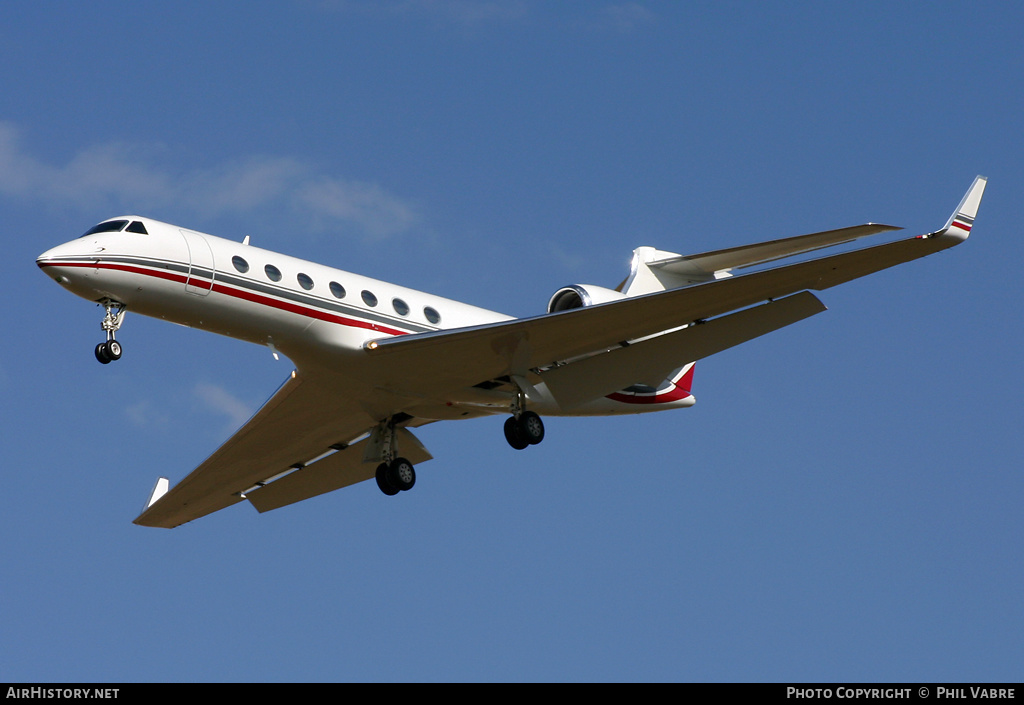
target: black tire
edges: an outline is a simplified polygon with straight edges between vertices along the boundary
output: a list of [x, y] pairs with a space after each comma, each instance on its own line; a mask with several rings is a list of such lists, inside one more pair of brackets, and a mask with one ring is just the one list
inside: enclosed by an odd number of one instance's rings
[[524, 449], [530, 444], [524, 437], [516, 418], [510, 417], [505, 420], [504, 429], [505, 437], [510, 446], [518, 451]]
[[382, 462], [377, 468], [375, 476], [378, 487], [385, 495], [390, 496], [398, 494], [399, 490], [392, 486], [387, 477], [388, 469], [388, 465]]
[[122, 354], [122, 346], [115, 340], [110, 340], [103, 344], [106, 355], [110, 360], [119, 360]]
[[106, 351], [106, 343], [101, 343], [96, 346], [95, 351], [95, 356], [98, 361], [102, 364], [109, 364], [111, 360]]
[[386, 478], [390, 485], [396, 488], [400, 491], [406, 491], [412, 488], [415, 484], [416, 478], [416, 474], [412, 463], [405, 459], [400, 457], [393, 460], [387, 467], [386, 474]]
[[525, 411], [520, 416], [518, 420], [518, 424], [521, 437], [530, 445], [535, 445], [543, 441], [545, 435], [545, 431], [543, 422], [539, 415], [531, 411]]

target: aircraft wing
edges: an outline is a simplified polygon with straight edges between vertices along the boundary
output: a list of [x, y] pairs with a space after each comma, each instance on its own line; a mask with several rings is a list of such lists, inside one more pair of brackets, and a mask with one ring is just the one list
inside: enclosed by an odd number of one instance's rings
[[[258, 486], [274, 476], [305, 466], [326, 453], [333, 453], [323, 464], [317, 463], [318, 472], [327, 467], [335, 467], [335, 485], [323, 491], [372, 478], [376, 465], [362, 463], [362, 449], [349, 444], [379, 422], [355, 402], [344, 379], [313, 368], [307, 373], [294, 372], [265, 405], [210, 457], [167, 493], [155, 499], [134, 522], [139, 525], [171, 528], [247, 499], [240, 492]], [[262, 511], [273, 506], [253, 500], [253, 504]], [[274, 499], [274, 507], [290, 502]], [[312, 491], [299, 499], [320, 493]], [[357, 455], [358, 462], [349, 462]], [[253, 499], [261, 495], [252, 492]]]
[[528, 371], [619, 346], [624, 343], [806, 290], [821, 290], [955, 246], [968, 237], [987, 179], [978, 176], [942, 231], [757, 272], [566, 311], [474, 327], [369, 341], [365, 347], [370, 368], [381, 388], [400, 393], [433, 396], [508, 374], [524, 376]]

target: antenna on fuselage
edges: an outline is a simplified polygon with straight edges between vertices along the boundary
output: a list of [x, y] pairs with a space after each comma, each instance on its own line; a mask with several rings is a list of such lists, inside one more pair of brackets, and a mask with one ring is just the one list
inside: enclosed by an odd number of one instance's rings
[[249, 245], [250, 241], [250, 236], [246, 235], [243, 240], [242, 243], [244, 245]]

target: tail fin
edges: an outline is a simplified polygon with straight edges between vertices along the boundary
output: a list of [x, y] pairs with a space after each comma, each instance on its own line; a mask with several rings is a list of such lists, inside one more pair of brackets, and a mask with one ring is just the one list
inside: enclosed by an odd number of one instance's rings
[[706, 280], [709, 278], [702, 274], [695, 276], [681, 276], [650, 267], [651, 263], [669, 259], [682, 258], [679, 254], [660, 250], [647, 246], [634, 249], [630, 270], [630, 274], [620, 287], [626, 296], [634, 296], [662, 291]]

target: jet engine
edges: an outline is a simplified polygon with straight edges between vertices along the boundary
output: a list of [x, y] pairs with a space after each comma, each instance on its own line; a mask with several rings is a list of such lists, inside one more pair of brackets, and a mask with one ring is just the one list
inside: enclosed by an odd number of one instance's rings
[[627, 298], [622, 292], [594, 285], [570, 285], [562, 288], [555, 292], [548, 303], [547, 312], [551, 313], [580, 308]]

